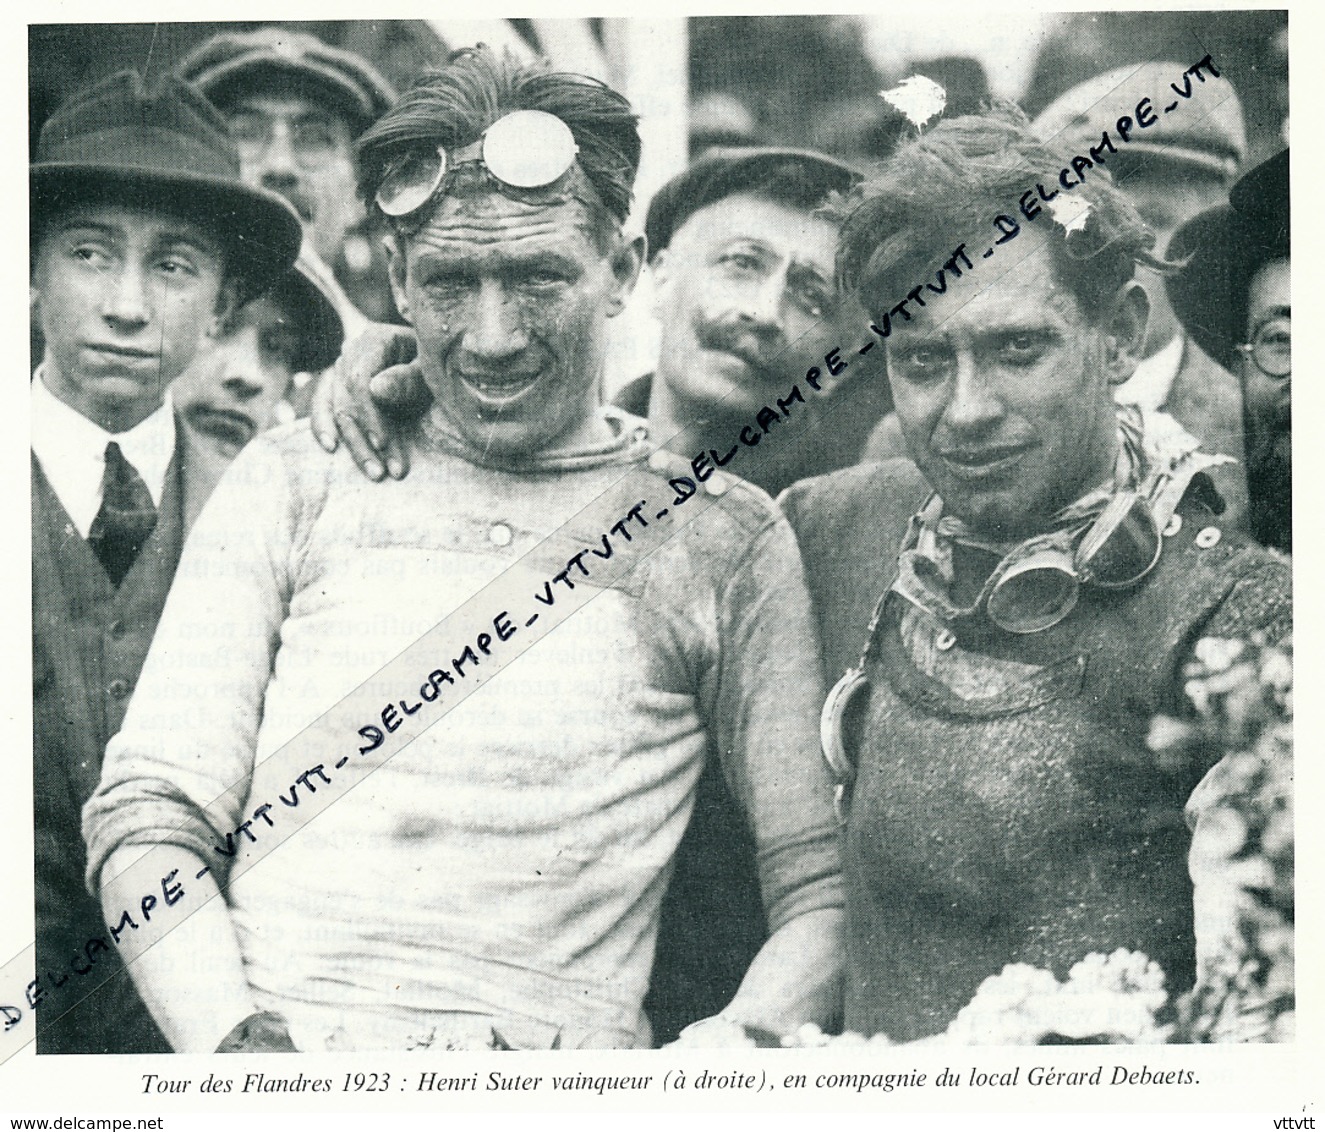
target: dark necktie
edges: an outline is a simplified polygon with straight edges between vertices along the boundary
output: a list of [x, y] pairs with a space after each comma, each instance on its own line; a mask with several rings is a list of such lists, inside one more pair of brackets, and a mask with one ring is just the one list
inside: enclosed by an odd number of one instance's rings
[[118, 586], [129, 570], [157, 522], [157, 513], [146, 483], [123, 455], [118, 444], [112, 441], [106, 447], [102, 505], [90, 529], [88, 540], [113, 584]]

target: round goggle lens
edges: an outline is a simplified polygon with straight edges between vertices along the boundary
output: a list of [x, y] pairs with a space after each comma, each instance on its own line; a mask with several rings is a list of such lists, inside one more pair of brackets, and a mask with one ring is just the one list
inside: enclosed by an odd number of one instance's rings
[[446, 151], [440, 147], [432, 154], [412, 154], [384, 179], [375, 196], [376, 203], [383, 213], [392, 217], [405, 216], [419, 209], [432, 197], [445, 175], [447, 167]]
[[[551, 185], [571, 168], [579, 151], [571, 130], [562, 120], [545, 111], [524, 110], [506, 115], [487, 128], [477, 146], [464, 148], [457, 153], [460, 164], [481, 152], [482, 164], [497, 181], [513, 188], [532, 189]], [[376, 204], [386, 216], [399, 217], [409, 215], [424, 206], [438, 190], [452, 162], [443, 146], [433, 153], [411, 155], [387, 175], [375, 196]]]
[[1124, 588], [1133, 585], [1147, 575], [1158, 562], [1162, 549], [1162, 538], [1148, 502], [1136, 492], [1120, 492], [1115, 495], [1079, 547], [1076, 562], [1077, 571], [1085, 581], [1103, 588]]
[[1008, 568], [989, 593], [986, 610], [991, 621], [1006, 632], [1021, 634], [1035, 633], [1051, 627], [1064, 620], [1076, 605], [1079, 593], [1079, 582], [1072, 571], [1070, 558], [1057, 549], [1047, 549], [1033, 554]]
[[560, 119], [544, 111], [526, 110], [508, 114], [488, 128], [483, 139], [483, 160], [490, 173], [504, 183], [517, 188], [536, 188], [552, 184], [569, 169], [575, 160], [578, 150], [571, 129]]

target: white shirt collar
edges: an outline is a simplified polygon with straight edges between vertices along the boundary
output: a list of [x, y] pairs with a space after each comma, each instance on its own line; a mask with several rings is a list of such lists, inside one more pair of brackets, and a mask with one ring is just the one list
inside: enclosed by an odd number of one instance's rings
[[122, 433], [112, 435], [55, 396], [44, 383], [42, 366], [38, 368], [31, 384], [31, 427], [32, 449], [48, 481], [82, 537], [86, 539], [101, 504], [106, 444], [113, 439], [144, 481], [155, 505], [160, 508], [168, 469], [175, 452], [176, 438], [173, 406], [168, 389], [161, 406], [139, 424]]
[[1133, 404], [1150, 411], [1158, 411], [1166, 404], [1170, 391], [1183, 362], [1185, 343], [1185, 336], [1179, 333], [1165, 346], [1149, 357], [1141, 361], [1130, 378], [1114, 390], [1115, 401], [1120, 404]]

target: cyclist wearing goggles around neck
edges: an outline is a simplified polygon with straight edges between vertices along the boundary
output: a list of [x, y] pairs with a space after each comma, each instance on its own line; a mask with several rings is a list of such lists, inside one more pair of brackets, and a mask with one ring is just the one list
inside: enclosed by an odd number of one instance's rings
[[[839, 245], [838, 272], [877, 320], [928, 278], [936, 287], [893, 318], [884, 346], [897, 414], [912, 459], [867, 465], [793, 487], [780, 500], [800, 540], [832, 689], [822, 717], [821, 742], [841, 786], [847, 901], [847, 1028], [904, 1041], [943, 1032], [985, 979], [1016, 962], [1050, 969], [1060, 978], [1089, 952], [1142, 951], [1164, 968], [1170, 994], [1193, 985], [1198, 958], [1183, 806], [1209, 766], [1161, 767], [1145, 741], [1154, 714], [1181, 709], [1181, 668], [1201, 635], [1282, 637], [1292, 624], [1288, 565], [1219, 524], [1220, 502], [1203, 471], [1214, 464], [1170, 418], [1117, 411], [1110, 392], [1133, 372], [1143, 349], [1148, 303], [1133, 274], [1138, 262], [1166, 271], [1134, 209], [1105, 178], [1090, 179], [1073, 192], [1088, 208], [1085, 224], [1070, 231], [1046, 208], [999, 246], [987, 222], [1068, 162], [1033, 137], [1023, 116], [1011, 109], [944, 121], [897, 151], [854, 196]], [[973, 265], [958, 277], [933, 275], [963, 238]]]

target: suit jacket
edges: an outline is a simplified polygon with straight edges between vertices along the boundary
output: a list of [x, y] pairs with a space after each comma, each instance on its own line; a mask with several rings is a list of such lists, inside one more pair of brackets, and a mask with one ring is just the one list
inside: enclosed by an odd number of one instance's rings
[[97, 787], [105, 745], [120, 727], [175, 573], [186, 532], [225, 466], [199, 449], [177, 421], [176, 452], [167, 474], [156, 527], [118, 589], [110, 582], [87, 541], [80, 536], [36, 460], [32, 460], [32, 546], [34, 765], [34, 838], [38, 984], [46, 997], [39, 1007], [38, 1051], [42, 1053], [168, 1052], [170, 1048], [148, 1014], [124, 970], [98, 904], [84, 888], [85, 850], [81, 835], [81, 808]]

